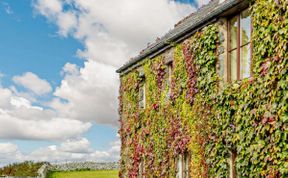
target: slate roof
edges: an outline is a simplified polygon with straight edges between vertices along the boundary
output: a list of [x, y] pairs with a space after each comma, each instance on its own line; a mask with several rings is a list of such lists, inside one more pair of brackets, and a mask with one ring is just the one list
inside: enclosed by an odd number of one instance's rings
[[171, 42], [177, 42], [183, 38], [185, 39], [186, 35], [198, 29], [209, 22], [216, 18], [224, 12], [228, 10], [234, 6], [242, 2], [244, 0], [226, 0], [220, 4], [219, 1], [221, 0], [212, 0], [211, 2], [201, 8], [196, 12], [191, 14], [182, 20], [177, 24], [175, 26], [172, 30], [162, 37], [157, 39], [156, 42], [150, 45], [145, 49], [141, 51], [139, 55], [131, 59], [116, 71], [117, 73], [121, 73], [125, 71], [132, 66], [138, 63], [144, 59], [164, 49], [169, 46]]

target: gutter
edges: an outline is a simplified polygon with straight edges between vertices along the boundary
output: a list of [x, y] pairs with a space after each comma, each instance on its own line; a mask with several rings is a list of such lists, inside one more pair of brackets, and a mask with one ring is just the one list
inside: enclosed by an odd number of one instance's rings
[[[138, 56], [127, 63], [125, 64], [117, 70], [116, 71], [116, 72], [121, 74], [122, 75], [127, 73], [127, 69], [131, 67], [136, 68], [132, 66], [138, 63], [147, 57], [152, 58], [156, 56], [166, 50], [174, 46], [169, 43], [170, 42], [174, 42], [178, 43], [182, 41], [196, 32], [205, 26], [209, 23], [215, 22], [217, 17], [227, 10], [241, 3], [243, 1], [241, 0], [228, 0], [226, 1], [230, 1], [216, 9], [200, 20], [190, 26], [187, 27], [179, 33], [177, 33], [173, 36], [164, 41], [162, 41]], [[130, 71], [133, 69], [129, 70]]]

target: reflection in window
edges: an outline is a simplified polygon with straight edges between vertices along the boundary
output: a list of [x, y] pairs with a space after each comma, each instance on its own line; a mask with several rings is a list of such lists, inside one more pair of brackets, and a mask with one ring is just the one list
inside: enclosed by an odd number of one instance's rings
[[166, 74], [167, 72], [167, 85], [168, 87], [167, 100], [169, 100], [171, 94], [171, 90], [172, 86], [171, 87], [172, 83], [172, 62], [171, 62], [167, 64], [167, 69]]
[[230, 49], [233, 50], [237, 48], [238, 38], [237, 39], [238, 29], [238, 16], [234, 17], [230, 20], [230, 34], [231, 32], [230, 41]]
[[184, 155], [184, 159], [183, 160], [184, 164], [183, 177], [185, 178], [189, 178], [189, 154], [186, 152]]
[[189, 178], [189, 155], [187, 152], [183, 154], [178, 156], [177, 161], [176, 178]]
[[182, 171], [183, 173], [183, 168], [182, 155], [179, 155], [177, 161], [177, 167], [176, 172], [177, 170], [176, 177], [177, 178], [183, 178]]
[[229, 20], [229, 29], [228, 34], [230, 38], [229, 43], [229, 51], [228, 49], [229, 55], [229, 71], [228, 77], [230, 81], [239, 80], [250, 77], [251, 75], [251, 19], [250, 14], [248, 9], [242, 12]]
[[241, 79], [250, 77], [251, 75], [250, 67], [251, 65], [251, 57], [250, 44], [246, 45], [242, 47], [241, 48], [241, 58], [240, 63], [241, 61], [240, 65], [241, 75]]
[[237, 80], [237, 50], [232, 50], [234, 51], [231, 51], [230, 55], [231, 71], [231, 81], [233, 81]]
[[251, 35], [251, 19], [250, 14], [248, 10], [246, 10], [242, 12], [240, 16], [241, 16], [240, 24], [241, 30], [241, 34], [240, 32], [241, 38], [241, 46], [244, 45], [248, 45], [246, 44], [250, 43]]
[[248, 10], [246, 10], [241, 13], [240, 23], [241, 31], [240, 36], [241, 34], [241, 47], [240, 58], [241, 56], [240, 63], [240, 71], [241, 71], [240, 75], [240, 79], [247, 78], [251, 76], [250, 65], [251, 67], [251, 47], [250, 43], [251, 39], [251, 18]]
[[220, 79], [219, 88], [222, 89], [224, 85], [224, 83], [226, 80], [226, 74], [225, 76], [226, 69], [225, 71], [226, 67], [226, 57], [224, 44], [225, 40], [225, 36], [221, 31], [219, 34], [219, 46], [217, 48], [218, 61], [217, 70], [218, 75]]
[[139, 91], [139, 108], [141, 109], [145, 109], [145, 101], [146, 103], [145, 98], [145, 84], [144, 83], [140, 86]]
[[225, 56], [226, 55], [223, 54], [219, 55], [218, 59], [219, 61], [219, 66], [220, 64], [219, 69], [219, 75], [221, 78], [225, 78], [224, 77], [225, 72], [224, 74], [225, 70], [224, 72], [225, 68], [224, 70], [225, 67]]

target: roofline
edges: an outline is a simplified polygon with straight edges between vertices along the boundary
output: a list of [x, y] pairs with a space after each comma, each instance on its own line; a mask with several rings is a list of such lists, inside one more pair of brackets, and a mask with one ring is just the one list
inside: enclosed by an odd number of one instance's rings
[[[153, 58], [154, 57], [168, 48], [172, 47], [171, 42], [179, 42], [183, 40], [188, 36], [191, 35], [200, 28], [212, 21], [216, 20], [216, 18], [224, 12], [228, 10], [236, 5], [240, 4], [243, 1], [239, 0], [227, 0], [228, 2], [219, 8], [217, 8], [206, 16], [200, 20], [186, 27], [183, 28], [185, 29], [181, 31], [170, 37], [166, 40], [162, 40], [158, 43], [156, 43], [153, 47], [149, 48], [141, 54], [134, 58], [132, 60], [125, 64], [117, 70], [115, 71], [118, 73], [122, 73], [132, 66], [138, 63], [147, 57]], [[156, 53], [156, 51], [158, 53], [154, 55], [152, 54]], [[158, 52], [157, 51], [161, 50], [162, 51]], [[162, 49], [165, 48], [164, 50]]]

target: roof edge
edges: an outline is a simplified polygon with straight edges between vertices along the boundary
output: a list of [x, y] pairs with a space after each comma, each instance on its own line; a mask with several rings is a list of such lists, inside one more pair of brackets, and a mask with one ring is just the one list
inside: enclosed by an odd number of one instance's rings
[[[155, 53], [163, 48], [168, 47], [168, 48], [172, 47], [171, 43], [179, 42], [184, 40], [183, 37], [184, 36], [189, 33], [191, 36], [196, 30], [198, 30], [204, 26], [212, 20], [216, 18], [224, 12], [237, 5], [243, 1], [241, 0], [225, 0], [228, 2], [224, 3], [220, 3], [224, 5], [219, 5], [219, 7], [215, 9], [210, 13], [206, 16], [199, 20], [195, 23], [191, 24], [186, 27], [181, 31], [180, 32], [175, 34], [167, 39], [163, 40], [164, 39], [161, 40], [150, 48], [148, 48], [141, 54], [137, 56], [128, 62], [118, 69], [117, 68], [116, 72], [121, 74], [122, 73], [132, 66], [138, 63], [149, 56]], [[191, 35], [189, 32], [193, 32]], [[200, 11], [196, 12], [197, 13]]]

